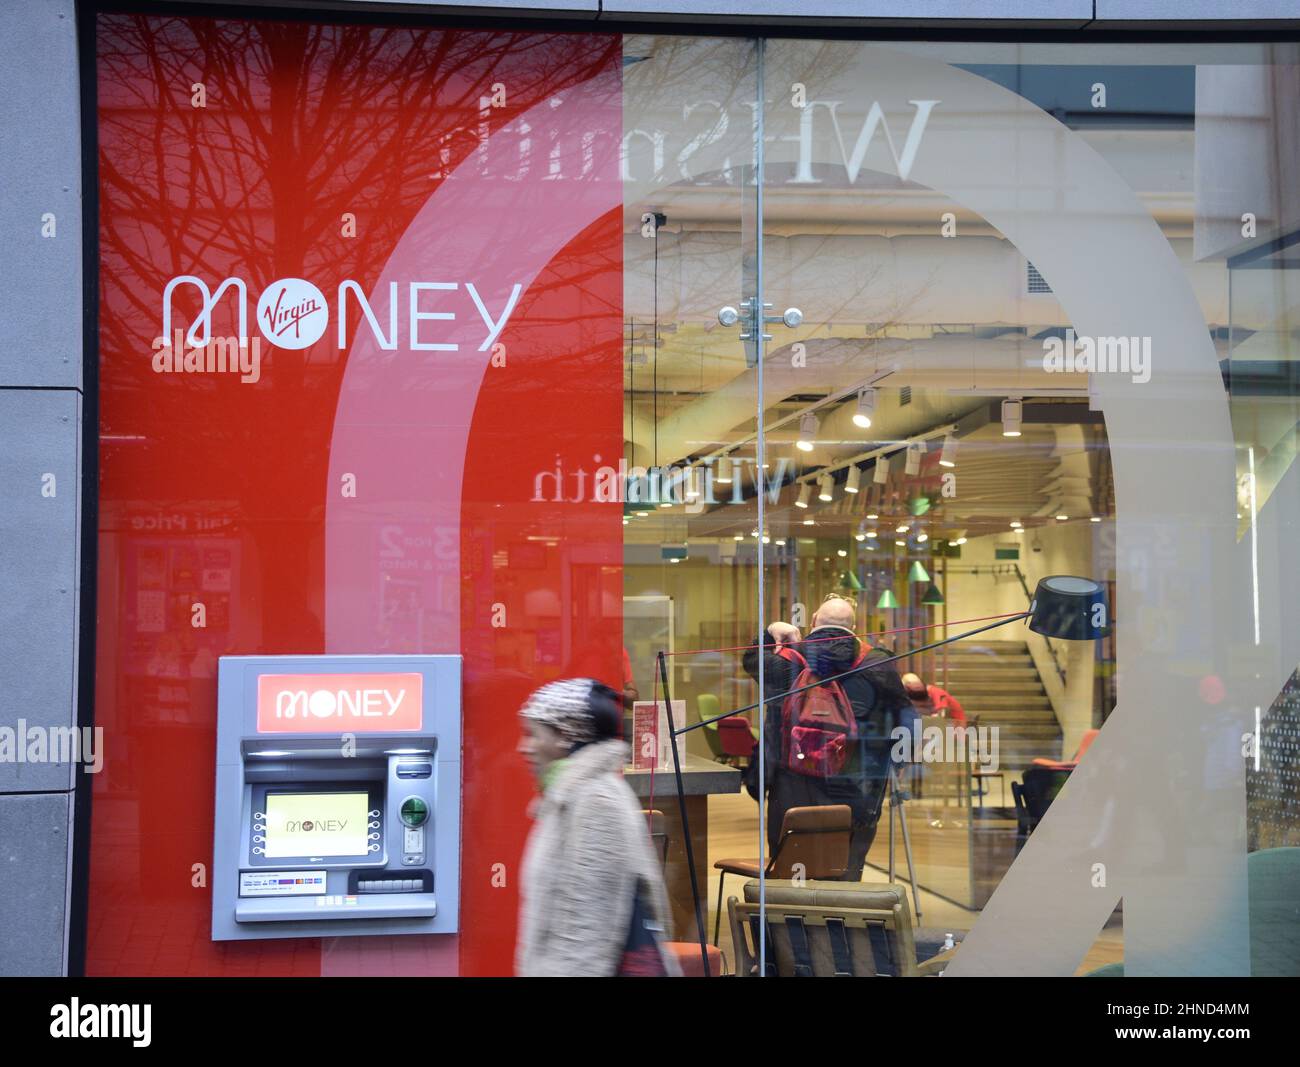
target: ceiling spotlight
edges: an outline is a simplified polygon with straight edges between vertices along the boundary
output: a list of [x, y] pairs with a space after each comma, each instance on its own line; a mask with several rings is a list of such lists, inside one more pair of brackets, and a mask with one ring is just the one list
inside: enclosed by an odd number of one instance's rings
[[917, 539], [918, 543], [924, 543], [928, 541], [928, 534], [922, 532], [917, 535]]
[[967, 543], [967, 538], [964, 536], [958, 538], [951, 542], [954, 546], [955, 545], [959, 546]]
[[832, 475], [826, 473], [821, 476], [819, 480], [819, 491], [818, 500], [825, 502], [829, 502], [833, 500], [833, 491], [834, 483]]
[[874, 530], [867, 531], [865, 536], [870, 539], [874, 539], [878, 537], [878, 531]]
[[1094, 516], [1090, 518], [1090, 522], [1095, 523], [1099, 523], [1103, 520], [1100, 517]]
[[896, 533], [903, 534], [907, 533], [909, 529], [909, 526], [905, 524], [900, 524], [896, 529]]
[[905, 473], [910, 476], [914, 476], [919, 473], [921, 454], [923, 446], [919, 445], [910, 445], [907, 449], [905, 455]]
[[1021, 437], [1021, 426], [1023, 410], [1021, 399], [1008, 399], [1003, 401], [1001, 406], [1002, 436], [1007, 437]]
[[687, 474], [684, 483], [684, 500], [694, 500], [699, 498], [698, 473], [698, 468], [692, 466], [687, 468]]
[[836, 550], [839, 557], [847, 557], [847, 550], [843, 549]]
[[951, 468], [955, 467], [955, 456], [957, 448], [957, 440], [953, 434], [948, 434], [944, 440], [939, 461], [940, 466], [947, 468]]
[[815, 525], [815, 519], [810, 518], [803, 520], [802, 524], [806, 526], [811, 526]]
[[743, 541], [743, 535], [733, 535], [733, 540], [737, 542]]
[[872, 418], [876, 405], [876, 390], [872, 388], [864, 388], [858, 392], [855, 413], [852, 418], [854, 425], [864, 429], [872, 426]]
[[906, 547], [906, 542], [900, 539], [895, 541], [895, 545], [899, 547]]
[[855, 534], [855, 540], [861, 542], [865, 540], [867, 535], [864, 532], [860, 531]]
[[798, 497], [795, 502], [796, 507], [805, 509], [808, 508], [811, 496], [812, 486], [811, 482], [806, 482], [801, 485]]
[[1063, 514], [1057, 514], [1054, 518], [1058, 521], [1067, 521], [1070, 515], [1062, 513]]
[[1021, 528], [1023, 524], [1020, 520], [1010, 520], [1010, 527], [1014, 529]]
[[877, 458], [875, 466], [874, 479], [875, 484], [885, 484], [888, 479], [890, 471], [890, 460], [886, 457], [882, 456]]
[[867, 513], [865, 517], [869, 520], [876, 520], [880, 517], [875, 511]]
[[786, 544], [786, 539], [782, 538], [783, 539], [777, 539], [775, 543], [778, 546], [784, 547]]
[[861, 469], [855, 464], [849, 467], [846, 483], [844, 488], [846, 493], [857, 494], [860, 490], [860, 481]]
[[806, 452], [812, 452], [814, 445], [814, 441], [820, 422], [814, 414], [808, 413], [801, 418], [797, 448]]

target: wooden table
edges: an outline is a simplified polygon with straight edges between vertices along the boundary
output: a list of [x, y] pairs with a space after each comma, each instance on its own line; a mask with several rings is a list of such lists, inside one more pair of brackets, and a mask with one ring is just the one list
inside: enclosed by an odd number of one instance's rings
[[[694, 940], [697, 936], [681, 817], [673, 768], [653, 771], [653, 798], [651, 794], [651, 771], [625, 768], [625, 778], [645, 807], [664, 812], [668, 844], [665, 868], [665, 882], [672, 909], [674, 940]], [[712, 794], [735, 794], [741, 790], [741, 774], [737, 769], [688, 753], [683, 760], [682, 772], [685, 807], [690, 828], [702, 913], [707, 920], [708, 898], [711, 882], [708, 860], [708, 796]]]

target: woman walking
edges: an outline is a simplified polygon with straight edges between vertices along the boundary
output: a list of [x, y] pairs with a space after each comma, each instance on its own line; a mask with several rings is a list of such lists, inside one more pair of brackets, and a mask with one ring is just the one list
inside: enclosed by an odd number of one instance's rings
[[639, 803], [621, 774], [629, 748], [621, 739], [623, 700], [613, 689], [591, 679], [569, 679], [544, 685], [521, 707], [522, 736], [518, 749], [530, 765], [542, 792], [535, 805], [535, 823], [525, 848], [521, 879], [521, 902], [515, 972], [522, 976], [678, 975], [679, 969], [665, 945], [669, 937], [669, 911], [660, 868]]

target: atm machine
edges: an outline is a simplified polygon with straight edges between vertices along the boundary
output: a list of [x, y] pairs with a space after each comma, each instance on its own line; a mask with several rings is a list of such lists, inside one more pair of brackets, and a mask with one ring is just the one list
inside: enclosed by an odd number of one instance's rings
[[215, 829], [212, 876], [212, 940], [449, 933], [458, 931], [461, 752], [461, 657], [453, 655], [421, 656], [228, 656], [219, 659]]

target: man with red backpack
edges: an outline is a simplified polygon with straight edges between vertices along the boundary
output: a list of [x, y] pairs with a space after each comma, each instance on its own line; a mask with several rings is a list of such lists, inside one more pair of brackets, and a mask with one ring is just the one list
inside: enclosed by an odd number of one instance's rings
[[[792, 807], [847, 804], [854, 813], [846, 880], [858, 881], [876, 830], [892, 765], [893, 730], [900, 725], [910, 727], [916, 718], [893, 663], [872, 669], [871, 662], [889, 658], [889, 651], [864, 645], [852, 631], [855, 613], [851, 601], [828, 598], [813, 618], [813, 629], [801, 643], [786, 643], [769, 633], [763, 634], [763, 664], [767, 710], [764, 718], [765, 782], [767, 789], [767, 834], [769, 851], [778, 846], [784, 813]], [[756, 681], [759, 664], [757, 648], [744, 654], [744, 668]], [[758, 801], [757, 760], [746, 771], [745, 786]], [[857, 667], [866, 668], [834, 680]], [[790, 690], [803, 690], [783, 697]]]

